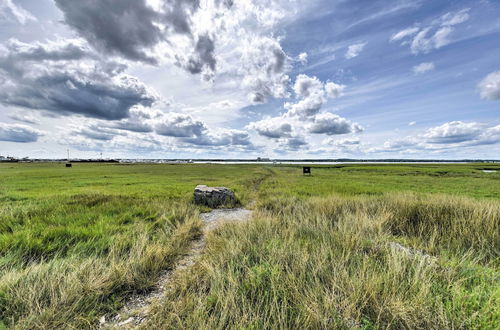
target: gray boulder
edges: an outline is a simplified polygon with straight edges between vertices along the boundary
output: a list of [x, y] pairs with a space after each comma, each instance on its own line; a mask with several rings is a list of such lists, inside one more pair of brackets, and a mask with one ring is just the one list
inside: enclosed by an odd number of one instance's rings
[[209, 187], [205, 185], [197, 185], [194, 191], [194, 200], [196, 204], [201, 205], [205, 205], [209, 207], [214, 208], [218, 207], [222, 205], [230, 205], [235, 203], [236, 201], [235, 195], [233, 191], [227, 188], [223, 187]]

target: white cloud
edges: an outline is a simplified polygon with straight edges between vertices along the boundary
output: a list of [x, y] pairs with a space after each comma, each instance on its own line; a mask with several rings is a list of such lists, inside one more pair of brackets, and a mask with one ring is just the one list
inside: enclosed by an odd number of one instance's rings
[[431, 71], [435, 69], [435, 66], [433, 62], [423, 62], [425, 63], [420, 63], [420, 64], [413, 67], [413, 72], [416, 74], [420, 74], [425, 73]]
[[331, 98], [337, 98], [343, 96], [343, 93], [346, 86], [345, 85], [337, 84], [333, 82], [327, 82], [325, 85], [325, 89], [328, 97]]
[[428, 130], [423, 136], [427, 142], [432, 143], [442, 144], [459, 143], [476, 140], [480, 137], [484, 130], [484, 125], [475, 122], [467, 123], [459, 121], [452, 121], [444, 124], [440, 126], [434, 127]]
[[296, 151], [301, 149], [308, 145], [308, 144], [304, 137], [302, 136], [295, 136], [293, 137], [287, 138], [279, 140], [279, 150], [280, 152], [284, 150], [292, 151]]
[[252, 103], [263, 103], [270, 97], [283, 98], [288, 96], [287, 88], [289, 81], [289, 77], [285, 74], [288, 70], [287, 61], [287, 56], [279, 44], [275, 39], [267, 37], [262, 37], [258, 38], [252, 38], [239, 48], [241, 61], [239, 65], [239, 71], [243, 78], [242, 84], [245, 89], [249, 91], [249, 98]]
[[488, 100], [500, 100], [500, 71], [496, 71], [489, 74], [480, 82], [478, 86], [481, 98]]
[[500, 144], [500, 125], [494, 125], [476, 122], [451, 121], [435, 127], [431, 127], [422, 133], [397, 139], [392, 139], [385, 142], [382, 147], [369, 148], [368, 152], [415, 152], [424, 150], [436, 152], [440, 151], [449, 150], [460, 151], [472, 147], [485, 145]]
[[305, 134], [315, 134], [336, 135], [354, 133], [358, 133], [364, 130], [361, 126], [337, 115], [327, 112], [321, 112], [322, 107], [328, 98], [336, 98], [342, 96], [345, 86], [331, 82], [323, 83], [316, 77], [312, 77], [302, 74], [297, 76], [293, 88], [295, 95], [299, 99], [296, 103], [287, 102], [283, 105], [287, 112], [279, 116], [250, 123], [246, 128], [255, 131], [260, 135], [268, 138], [279, 139], [279, 145], [288, 150], [297, 150], [306, 145]]
[[312, 77], [302, 74], [297, 76], [293, 88], [296, 95], [300, 100], [294, 103], [286, 102], [284, 106], [288, 111], [286, 115], [289, 116], [297, 116], [305, 118], [313, 116], [317, 114], [327, 100], [327, 98], [336, 98], [343, 95], [344, 85], [329, 82], [325, 84], [315, 77]]
[[438, 49], [451, 43], [450, 36], [454, 31], [456, 25], [466, 22], [469, 18], [469, 8], [452, 13], [448, 13], [437, 19], [427, 26], [425, 27], [410, 27], [402, 30], [392, 35], [390, 39], [391, 42], [402, 41], [400, 45], [405, 45], [410, 44], [410, 48], [413, 54], [428, 53], [434, 49]]
[[9, 118], [13, 119], [13, 120], [25, 123], [32, 124], [39, 124], [39, 122], [40, 122], [38, 118], [31, 114], [13, 113], [9, 115]]
[[8, 124], [0, 122], [0, 141], [24, 143], [36, 142], [42, 134], [39, 130], [34, 129], [30, 126], [18, 124]]
[[363, 131], [363, 128], [359, 124], [353, 123], [346, 119], [334, 114], [326, 112], [326, 113], [317, 114], [313, 120], [313, 123], [308, 126], [308, 132], [313, 134], [317, 134], [336, 135], [352, 133], [358, 133]]
[[19, 23], [24, 25], [29, 21], [37, 21], [37, 19], [29, 12], [20, 6], [13, 3], [12, 0], [0, 0], [0, 22], [5, 21], [15, 21]]
[[299, 62], [303, 65], [307, 64], [308, 60], [308, 53], [304, 52], [303, 52], [299, 54], [297, 58]]
[[416, 121], [412, 121], [408, 123], [408, 126], [412, 126], [416, 125], [417, 122]]
[[123, 64], [99, 58], [82, 40], [66, 39], [43, 43], [37, 42], [29, 44], [12, 39], [0, 49], [0, 99], [3, 104], [35, 110], [45, 110], [60, 115], [77, 114], [89, 117], [111, 119], [120, 119], [128, 117], [130, 108], [139, 105], [150, 106], [158, 100], [156, 92], [146, 86], [136, 78], [123, 72], [128, 67]]
[[194, 145], [199, 146], [216, 147], [229, 146], [236, 147], [234, 146], [244, 147], [247, 149], [253, 149], [254, 147], [251, 142], [248, 133], [244, 131], [231, 129], [219, 129], [217, 130], [204, 132], [204, 134], [195, 136], [196, 137], [181, 139], [185, 142]]
[[471, 8], [466, 8], [454, 13], [448, 13], [444, 15], [441, 17], [442, 25], [445, 26], [451, 26], [463, 23], [467, 21], [470, 17], [469, 13], [470, 9]]
[[359, 44], [354, 44], [349, 46], [345, 56], [346, 59], [351, 59], [358, 56], [364, 48], [365, 47], [367, 43], [357, 43]]
[[327, 138], [324, 142], [326, 144], [331, 144], [337, 146], [350, 146], [357, 145], [361, 144], [360, 138], [335, 139], [337, 138], [329, 137], [331, 138]]
[[405, 38], [413, 35], [417, 33], [420, 29], [421, 28], [415, 27], [411, 27], [406, 29], [405, 29], [394, 34], [393, 35], [390, 40], [391, 41], [398, 41]]
[[292, 127], [291, 123], [287, 121], [280, 117], [276, 117], [274, 118], [270, 118], [255, 122], [250, 123], [247, 127], [248, 129], [255, 130], [259, 135], [264, 136], [270, 138], [277, 138], [290, 137], [292, 132]]
[[203, 135], [203, 131], [208, 130], [203, 122], [194, 120], [191, 116], [179, 114], [167, 114], [160, 123], [155, 126], [155, 130], [157, 134], [165, 136], [178, 137], [182, 137], [189, 138]]

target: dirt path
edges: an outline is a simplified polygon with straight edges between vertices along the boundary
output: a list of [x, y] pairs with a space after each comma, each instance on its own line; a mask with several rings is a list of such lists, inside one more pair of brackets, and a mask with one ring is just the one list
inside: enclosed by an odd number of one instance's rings
[[151, 307], [153, 303], [159, 300], [164, 296], [170, 281], [180, 272], [194, 265], [201, 256], [205, 246], [205, 233], [216, 228], [222, 223], [230, 221], [245, 221], [251, 219], [252, 211], [242, 208], [237, 208], [233, 209], [215, 209], [208, 213], [204, 213], [200, 214], [200, 218], [205, 224], [203, 232], [200, 238], [194, 241], [190, 250], [177, 264], [173, 270], [163, 272], [157, 283], [152, 291], [146, 294], [132, 296], [119, 313], [112, 317], [101, 317], [99, 327], [102, 329], [131, 329], [136, 327], [143, 323], [147, 318]]

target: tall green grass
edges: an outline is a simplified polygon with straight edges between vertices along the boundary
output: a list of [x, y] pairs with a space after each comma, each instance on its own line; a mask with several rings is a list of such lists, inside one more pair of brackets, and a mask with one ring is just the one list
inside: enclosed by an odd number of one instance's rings
[[[4, 211], [0, 219], [4, 229], [0, 239], [0, 250], [2, 254], [0, 269], [0, 315], [6, 324], [25, 329], [41, 328], [93, 327], [100, 316], [119, 307], [128, 294], [147, 290], [153, 286], [161, 270], [172, 266], [177, 258], [188, 249], [192, 239], [199, 234], [200, 225], [196, 209], [185, 203], [162, 205], [157, 201], [136, 201], [116, 196], [92, 195], [88, 196], [75, 196], [32, 207]], [[140, 206], [142, 202], [148, 202], [147, 206]]]
[[0, 323], [10, 327], [27, 329], [68, 328], [95, 328], [101, 315], [117, 311], [131, 293], [145, 292], [152, 288], [163, 270], [174, 267], [176, 260], [189, 249], [192, 239], [200, 234], [201, 223], [197, 214], [202, 210], [191, 203], [193, 188], [200, 183], [229, 186], [235, 190], [242, 201], [250, 200], [262, 177], [269, 175], [267, 170], [259, 167], [235, 166], [219, 167], [211, 165], [198, 166], [79, 164], [68, 170], [59, 164], [0, 164]]
[[[277, 198], [261, 201], [253, 221], [245, 224], [229, 224], [210, 235], [205, 256], [195, 269], [178, 276], [167, 296], [156, 308], [153, 319], [144, 327], [149, 328], [407, 328], [441, 329], [446, 328], [496, 328], [500, 321], [500, 302], [498, 253], [500, 246], [500, 202], [444, 196], [424, 197], [413, 194], [389, 194], [379, 197], [319, 197], [306, 200], [294, 198]], [[394, 248], [394, 242], [433, 255], [437, 261]]]

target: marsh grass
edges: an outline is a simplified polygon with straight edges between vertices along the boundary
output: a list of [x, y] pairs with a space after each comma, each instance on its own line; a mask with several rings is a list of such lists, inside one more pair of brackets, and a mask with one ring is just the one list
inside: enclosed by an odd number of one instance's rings
[[[413, 194], [389, 194], [379, 197], [323, 197], [301, 200], [294, 198], [277, 198], [261, 202], [253, 221], [236, 225], [229, 224], [210, 235], [205, 256], [194, 270], [179, 277], [171, 292], [156, 309], [154, 317], [146, 328], [368, 328], [421, 328], [432, 329], [455, 328], [494, 328], [498, 325], [500, 305], [498, 267], [500, 204], [495, 201], [478, 201], [465, 198], [442, 196], [427, 198]], [[438, 261], [432, 262], [421, 257], [409, 255], [391, 247], [391, 241], [434, 255]]]
[[[255, 200], [255, 219], [247, 224], [227, 225], [209, 235], [206, 253], [200, 263], [176, 278], [166, 298], [157, 306], [147, 327], [156, 328], [337, 328], [494, 328], [499, 322], [499, 173], [483, 173], [480, 165], [352, 165], [333, 168], [314, 168], [312, 177], [303, 177], [299, 166], [221, 165], [146, 165], [78, 164], [67, 170], [61, 164], [0, 164], [0, 326], [23, 329], [72, 328], [96, 328], [100, 316], [118, 311], [130, 295], [151, 290], [162, 270], [169, 269], [189, 248], [192, 239], [200, 235], [199, 212], [209, 210], [192, 204], [192, 191], [197, 184], [231, 187], [243, 206]], [[434, 263], [395, 249], [391, 242], [437, 257]]]
[[[5, 323], [21, 328], [90, 327], [96, 324], [96, 318], [120, 306], [123, 300], [131, 293], [145, 291], [153, 286], [161, 270], [172, 266], [177, 258], [188, 249], [192, 238], [199, 235], [200, 225], [196, 210], [188, 205], [180, 203], [169, 205], [168, 209], [151, 201], [146, 208], [137, 206], [144, 201], [133, 202], [127, 198], [93, 195], [89, 196], [73, 196], [64, 203], [60, 200], [54, 201], [55, 205], [44, 205], [20, 212], [11, 212], [4, 223], [10, 223], [11, 235], [5, 234], [1, 236], [1, 250], [4, 254], [1, 270], [0, 295], [0, 312]], [[97, 208], [89, 212], [89, 205]], [[38, 221], [30, 221], [35, 216]]]

